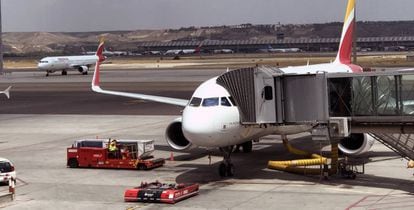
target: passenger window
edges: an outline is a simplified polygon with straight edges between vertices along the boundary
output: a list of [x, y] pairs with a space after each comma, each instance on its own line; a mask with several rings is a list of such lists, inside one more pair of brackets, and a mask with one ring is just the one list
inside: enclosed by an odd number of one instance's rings
[[220, 102], [222, 103], [219, 103], [223, 106], [231, 106], [230, 102], [229, 101], [226, 97], [221, 97], [221, 101]]
[[189, 105], [189, 106], [196, 107], [200, 106], [202, 99], [197, 97], [193, 97], [190, 102]]
[[202, 106], [205, 107], [218, 106], [219, 104], [219, 99], [218, 97], [216, 98], [205, 98], [202, 103]]
[[237, 106], [233, 98], [233, 97], [230, 96], [229, 99], [233, 105], [233, 106]]

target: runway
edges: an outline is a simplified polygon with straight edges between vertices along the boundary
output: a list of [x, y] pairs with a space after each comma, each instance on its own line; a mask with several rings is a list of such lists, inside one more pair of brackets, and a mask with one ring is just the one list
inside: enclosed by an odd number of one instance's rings
[[[207, 149], [198, 148], [188, 151], [174, 152], [167, 144], [164, 137], [165, 129], [171, 121], [180, 116], [181, 107], [172, 106], [93, 93], [90, 89], [91, 75], [84, 76], [72, 71], [68, 76], [54, 75], [46, 78], [42, 72], [28, 71], [16, 71], [0, 77], [0, 90], [12, 85], [11, 100], [0, 95], [0, 156], [9, 158], [15, 163], [18, 176], [16, 201], [0, 205], [9, 209], [162, 209], [170, 208], [181, 209], [412, 209], [414, 205], [414, 180], [412, 169], [405, 169], [406, 162], [380, 143], [375, 143], [371, 151], [366, 156], [365, 174], [358, 175], [356, 180], [344, 179], [340, 176], [334, 176], [325, 181], [319, 176], [296, 175], [267, 169], [267, 160], [282, 160], [296, 157], [287, 153], [283, 146], [279, 136], [269, 136], [254, 144], [252, 153], [235, 153], [232, 158], [236, 168], [236, 174], [233, 178], [222, 179], [217, 172], [218, 165], [222, 159], [219, 149]], [[160, 158], [167, 158], [167, 164], [163, 167], [148, 171], [121, 170], [77, 169], [66, 168], [66, 148], [72, 144], [75, 139], [96, 138], [110, 138], [154, 139], [156, 144], [154, 155]], [[102, 75], [102, 87], [107, 89], [152, 94], [189, 99], [194, 89], [203, 81], [222, 73], [222, 69], [199, 70], [183, 69], [171, 70], [103, 70]], [[174, 205], [123, 202], [123, 193], [125, 189], [135, 187], [143, 181], [149, 182], [155, 180], [166, 182], [197, 182], [201, 184], [199, 195]], [[290, 135], [291, 143], [300, 148], [311, 148], [315, 146], [308, 135]], [[0, 186], [0, 194], [7, 191], [7, 186]], [[172, 151], [175, 161], [169, 161]]]

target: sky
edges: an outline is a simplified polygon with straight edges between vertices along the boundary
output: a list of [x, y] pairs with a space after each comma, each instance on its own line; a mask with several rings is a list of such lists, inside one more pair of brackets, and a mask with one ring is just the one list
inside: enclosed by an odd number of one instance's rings
[[[1, 0], [2, 23], [4, 32], [31, 32], [35, 31], [54, 32], [110, 31], [115, 30], [157, 29], [176, 28], [192, 26], [206, 26], [233, 25], [245, 23], [260, 24], [286, 24], [321, 23], [343, 21], [347, 0]], [[364, 21], [395, 20], [414, 20], [414, 0], [357, 0], [357, 19]]]

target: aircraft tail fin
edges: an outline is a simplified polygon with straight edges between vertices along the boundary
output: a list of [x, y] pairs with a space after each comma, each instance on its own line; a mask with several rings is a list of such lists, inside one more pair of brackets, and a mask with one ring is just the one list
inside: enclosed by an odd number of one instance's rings
[[343, 26], [340, 42], [337, 55], [335, 61], [333, 62], [338, 63], [347, 64], [351, 64], [352, 45], [354, 36], [355, 16], [355, 0], [348, 0], [348, 3]]
[[96, 62], [95, 66], [94, 73], [91, 86], [94, 91], [98, 89], [100, 89], [100, 66], [101, 62], [105, 60], [105, 56], [103, 56], [104, 44], [104, 39], [102, 36], [100, 39], [100, 43], [96, 52], [96, 57], [97, 55], [99, 59]]
[[200, 45], [196, 47], [194, 52], [196, 53], [200, 53], [201, 51], [201, 47], [203, 46], [204, 42], [203, 41], [199, 44]]
[[103, 56], [104, 46], [104, 38], [102, 38], [104, 37], [100, 38], [100, 42], [96, 52], [95, 55], [98, 56], [100, 62], [104, 61], [105, 60], [105, 56]]
[[0, 93], [1, 93], [5, 94], [7, 98], [10, 98], [10, 90], [12, 86], [9, 86], [8, 88], [3, 91], [0, 91]]

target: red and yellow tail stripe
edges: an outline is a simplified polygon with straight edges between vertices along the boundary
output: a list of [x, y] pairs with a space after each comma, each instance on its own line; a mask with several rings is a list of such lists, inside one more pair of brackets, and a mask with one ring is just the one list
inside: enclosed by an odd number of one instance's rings
[[355, 17], [355, 0], [349, 0], [348, 3], [343, 26], [338, 53], [335, 62], [345, 64], [350, 64], [351, 62], [352, 45], [354, 33]]

